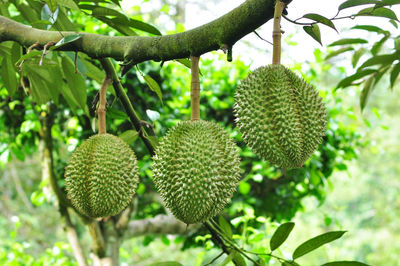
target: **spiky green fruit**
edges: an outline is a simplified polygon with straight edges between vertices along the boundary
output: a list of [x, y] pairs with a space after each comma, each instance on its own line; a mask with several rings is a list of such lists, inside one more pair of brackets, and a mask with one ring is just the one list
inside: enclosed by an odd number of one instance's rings
[[156, 150], [153, 167], [154, 173], [153, 177], [155, 185], [161, 196], [166, 206], [173, 213], [175, 217], [188, 224], [203, 222], [219, 213], [230, 200], [240, 179], [240, 160], [236, 146], [225, 131], [216, 123], [199, 120], [180, 122], [167, 132], [166, 136], [162, 140]]
[[111, 216], [119, 213], [130, 203], [135, 192], [139, 181], [139, 176], [136, 156], [130, 147], [121, 139], [115, 136], [108, 134], [95, 135], [84, 141], [73, 153], [65, 170], [65, 183], [68, 197], [76, 209], [87, 216], [96, 218], [101, 217]]
[[283, 65], [270, 65], [257, 69], [241, 82], [235, 94], [236, 103], [234, 109], [237, 125], [247, 145], [258, 155], [274, 165], [284, 168], [294, 168], [301, 167], [312, 154], [322, 140], [326, 129], [327, 120], [326, 109], [316, 89]]

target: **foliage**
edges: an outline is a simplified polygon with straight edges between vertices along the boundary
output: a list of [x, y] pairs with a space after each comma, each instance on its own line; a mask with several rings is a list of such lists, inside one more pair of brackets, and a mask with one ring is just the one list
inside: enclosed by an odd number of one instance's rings
[[[203, 227], [185, 237], [182, 249], [200, 246], [211, 248], [219, 243], [228, 248], [223, 263], [234, 262], [241, 265], [245, 257], [252, 260], [257, 254], [260, 264], [269, 262], [272, 257], [286, 265], [297, 265], [294, 260], [343, 235], [342, 231], [329, 232], [309, 240], [296, 248], [291, 260], [277, 255], [293, 227], [294, 223], [284, 223], [274, 233], [268, 228], [272, 222], [284, 222], [292, 219], [297, 212], [303, 209], [302, 199], [313, 195], [322, 204], [326, 197], [326, 186], [331, 186], [330, 178], [335, 171], [345, 171], [349, 161], [357, 158], [357, 149], [363, 145], [357, 129], [342, 122], [340, 118], [355, 119], [353, 110], [345, 108], [334, 90], [321, 90], [321, 94], [327, 103], [329, 120], [327, 133], [322, 144], [303, 168], [286, 171], [271, 166], [259, 158], [246, 146], [235, 127], [232, 109], [234, 104], [233, 94], [239, 81], [245, 78], [250, 70], [240, 59], [228, 64], [222, 56], [214, 55], [201, 60], [202, 84], [201, 111], [202, 119], [215, 121], [224, 127], [238, 145], [242, 163], [243, 178], [231, 203], [219, 219], [219, 225], [212, 221], [208, 224], [217, 235], [209, 234]], [[8, 161], [18, 159], [22, 161], [27, 157], [38, 152], [39, 143], [43, 144], [46, 119], [50, 119], [55, 172], [58, 186], [64, 191], [64, 168], [71, 153], [80, 143], [96, 132], [96, 118], [97, 91], [105, 75], [98, 61], [85, 55], [57, 51], [57, 49], [79, 40], [81, 34], [65, 36], [46, 53], [22, 47], [18, 43], [7, 42], [0, 44], [1, 64], [0, 156]], [[132, 68], [132, 62], [124, 62], [119, 70], [125, 74], [121, 81], [144, 128], [139, 132], [133, 127], [117, 92], [110, 88], [108, 98], [107, 123], [108, 131], [119, 136], [134, 148], [138, 158], [141, 178], [135, 202], [139, 208], [132, 213], [132, 219], [144, 219], [166, 212], [162, 204], [153, 198], [155, 192], [152, 182], [151, 157], [141, 139], [146, 138], [156, 145], [158, 138], [179, 121], [189, 119], [190, 107], [188, 59], [158, 63], [150, 62], [141, 63]], [[23, 2], [11, 0], [0, 10], [0, 14], [37, 28], [60, 31], [67, 30], [93, 32], [112, 35], [138, 35], [149, 36], [162, 34], [157, 28], [134, 17], [128, 17], [119, 11], [119, 1], [84, 1], [40, 1], [28, 0]], [[391, 65], [398, 59], [398, 40], [387, 32], [368, 25], [353, 28], [376, 32], [384, 36], [371, 51], [372, 57], [359, 66], [356, 74], [341, 81], [337, 87], [347, 87], [362, 78], [368, 77], [362, 97], [363, 108], [372, 88], [390, 68], [392, 87], [396, 80], [400, 67]], [[72, 263], [62, 252], [71, 252], [65, 243], [59, 243], [45, 254], [37, 257], [24, 254], [24, 244], [11, 237], [12, 242], [0, 250], [0, 262], [13, 264], [15, 259], [27, 262], [39, 261], [38, 265], [60, 263], [64, 265]], [[380, 16], [396, 19], [386, 6], [398, 3], [394, 1], [344, 1], [338, 11], [361, 4], [374, 3], [374, 8], [358, 12], [355, 16]], [[343, 39], [330, 46], [345, 46], [327, 56], [331, 58], [344, 52], [353, 51], [353, 67], [357, 66], [362, 55], [367, 49], [363, 47], [357, 50], [353, 47], [366, 45], [363, 39]], [[336, 30], [332, 20], [339, 18], [328, 19], [317, 14], [306, 14], [302, 18], [314, 20], [303, 29], [321, 43], [318, 22]], [[49, 184], [49, 180], [43, 180], [38, 190], [31, 194], [30, 201], [38, 206], [45, 202], [43, 188]], [[391, 37], [395, 43], [393, 53], [378, 55], [379, 48]], [[312, 82], [316, 79], [315, 69], [311, 69], [303, 76]], [[143, 244], [147, 245], [156, 238], [152, 235], [144, 237]], [[342, 262], [343, 265], [363, 265], [355, 262]], [[236, 241], [252, 250], [238, 248]], [[321, 57], [316, 54], [317, 64], [323, 65]], [[378, 70], [370, 70], [374, 65], [382, 65]], [[336, 262], [325, 265], [340, 265]], [[266, 244], [269, 239], [269, 250]]]
[[[400, 63], [398, 62], [400, 53], [400, 41], [399, 36], [394, 36], [394, 31], [386, 30], [373, 25], [358, 25], [351, 28], [351, 31], [361, 30], [370, 32], [373, 35], [378, 35], [380, 39], [371, 46], [366, 39], [342, 39], [331, 44], [328, 46], [343, 46], [327, 55], [327, 60], [346, 52], [353, 52], [351, 63], [356, 72], [340, 81], [337, 85], [337, 89], [353, 86], [362, 86], [360, 98], [360, 105], [362, 110], [365, 107], [371, 94], [376, 87], [378, 83], [385, 75], [390, 73], [390, 88], [392, 91], [400, 72]], [[398, 28], [398, 24], [395, 20], [391, 20], [393, 27]], [[385, 46], [388, 42], [392, 42], [391, 48]], [[361, 61], [363, 57], [365, 60]]]

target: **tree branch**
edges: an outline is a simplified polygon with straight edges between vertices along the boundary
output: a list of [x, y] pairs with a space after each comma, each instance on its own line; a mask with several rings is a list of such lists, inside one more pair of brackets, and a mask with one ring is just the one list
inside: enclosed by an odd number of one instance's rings
[[[111, 57], [117, 60], [132, 61], [130, 62], [138, 63], [149, 60], [162, 61], [187, 57], [191, 55], [199, 56], [210, 51], [219, 49], [224, 45], [230, 47], [246, 35], [250, 33], [262, 25], [273, 17], [274, 5], [275, 0], [247, 0], [241, 5], [225, 15], [209, 23], [185, 32], [171, 35], [151, 37], [129, 36], [105, 36], [96, 34], [82, 33], [82, 37], [74, 42], [65, 45], [59, 48], [59, 50], [68, 51], [79, 51], [95, 58]], [[15, 41], [26, 47], [38, 42], [42, 47], [51, 41], [57, 42], [65, 36], [76, 34], [76, 32], [62, 32], [41, 30], [30, 27], [14, 21], [10, 19], [0, 16], [0, 42], [7, 41]]]
[[65, 224], [65, 229], [67, 237], [79, 266], [87, 266], [87, 260], [83, 249], [81, 244], [75, 227], [71, 220], [67, 207], [66, 207], [62, 205], [60, 207], [60, 212], [62, 217], [63, 217]]
[[125, 239], [130, 238], [151, 234], [175, 234], [182, 235], [192, 231], [198, 228], [202, 224], [196, 224], [187, 226], [186, 224], [178, 220], [172, 216], [166, 215], [158, 215], [153, 218], [151, 218], [140, 220], [136, 220], [129, 222], [127, 229], [124, 236]]
[[125, 92], [117, 73], [110, 59], [109, 58], [105, 58], [100, 60], [103, 68], [107, 74], [111, 77], [116, 94], [120, 100], [126, 112], [135, 128], [151, 155], [154, 155], [154, 151], [155, 147], [151, 142], [145, 135], [145, 134], [149, 135], [145, 131], [145, 127], [142, 127], [142, 123], [140, 119], [136, 113], [133, 107], [129, 98]]

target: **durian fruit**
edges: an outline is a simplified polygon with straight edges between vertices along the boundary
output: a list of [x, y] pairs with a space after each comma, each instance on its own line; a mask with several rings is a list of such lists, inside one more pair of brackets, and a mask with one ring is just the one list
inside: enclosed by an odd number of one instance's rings
[[121, 139], [113, 135], [107, 134], [99, 134], [91, 137], [83, 142], [73, 153], [65, 170], [65, 180], [67, 195], [76, 209], [83, 214], [95, 218], [111, 216], [119, 213], [130, 203], [135, 192], [139, 181], [139, 176], [136, 156], [129, 146]]
[[247, 145], [259, 156], [267, 160], [270, 164], [284, 168], [300, 168], [312, 154], [322, 140], [326, 127], [327, 121], [326, 108], [316, 89], [283, 65], [275, 64], [258, 68], [239, 84], [235, 96], [235, 105], [234, 110], [237, 125]]
[[240, 159], [235, 145], [226, 132], [216, 123], [200, 120], [180, 122], [170, 129], [161, 141], [155, 152], [153, 167], [154, 173], [153, 180], [166, 206], [175, 217], [188, 224], [203, 222], [219, 213], [230, 200], [240, 179]]

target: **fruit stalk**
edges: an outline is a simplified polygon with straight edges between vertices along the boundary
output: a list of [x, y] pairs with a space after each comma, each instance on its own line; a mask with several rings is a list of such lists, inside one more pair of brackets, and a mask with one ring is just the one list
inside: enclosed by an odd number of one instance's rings
[[106, 132], [106, 92], [108, 87], [112, 82], [112, 80], [106, 76], [104, 79], [100, 89], [99, 96], [99, 105], [97, 110], [98, 114], [98, 134], [105, 134]]
[[191, 56], [191, 120], [193, 121], [200, 120], [200, 90], [199, 71], [199, 57], [193, 56]]
[[282, 32], [280, 27], [280, 23], [283, 10], [285, 6], [285, 3], [284, 3], [279, 0], [277, 0], [275, 6], [274, 18], [273, 23], [274, 21], [273, 28], [273, 35], [272, 33], [273, 41], [273, 57], [272, 64], [280, 64], [281, 56], [281, 38]]

